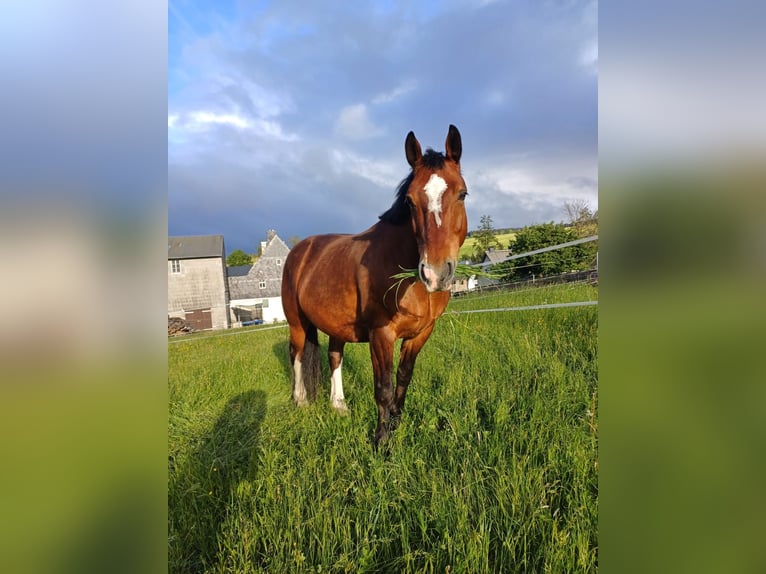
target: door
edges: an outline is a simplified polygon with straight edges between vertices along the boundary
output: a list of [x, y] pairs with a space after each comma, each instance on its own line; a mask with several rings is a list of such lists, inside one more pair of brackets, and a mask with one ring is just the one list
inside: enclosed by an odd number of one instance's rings
[[201, 309], [187, 312], [186, 311], [185, 318], [188, 324], [195, 330], [212, 329], [212, 320], [211, 309]]

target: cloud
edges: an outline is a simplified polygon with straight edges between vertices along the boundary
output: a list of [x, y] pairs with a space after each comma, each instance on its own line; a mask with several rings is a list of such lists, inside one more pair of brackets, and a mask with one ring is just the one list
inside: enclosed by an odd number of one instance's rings
[[335, 127], [336, 133], [343, 138], [355, 140], [365, 139], [376, 136], [380, 133], [380, 129], [375, 126], [369, 117], [366, 105], [360, 103], [344, 107], [340, 112]]
[[333, 166], [337, 174], [344, 172], [358, 176], [367, 180], [383, 188], [395, 188], [404, 175], [397, 176], [396, 168], [390, 162], [377, 160], [366, 158], [352, 152], [336, 149], [332, 151]]
[[580, 53], [579, 64], [596, 75], [598, 72], [598, 43], [594, 40], [587, 43], [582, 49]]
[[409, 93], [414, 90], [416, 86], [416, 82], [412, 81], [407, 81], [390, 91], [379, 93], [372, 98], [371, 102], [374, 104], [386, 104], [394, 101]]
[[190, 114], [185, 126], [188, 129], [194, 130], [205, 129], [211, 124], [226, 125], [232, 126], [240, 129], [244, 129], [250, 127], [250, 122], [245, 118], [232, 114], [220, 114], [212, 112], [202, 111], [198, 111]]
[[564, 203], [578, 198], [587, 201], [595, 210], [598, 206], [598, 170], [595, 156], [587, 155], [576, 157], [566, 155], [562, 157], [530, 154], [515, 154], [504, 158], [505, 164], [498, 157], [488, 158], [464, 172], [469, 189], [469, 199], [466, 203], [469, 217], [469, 226], [472, 230], [482, 214], [490, 214], [500, 227], [517, 227], [548, 221], [562, 221]]

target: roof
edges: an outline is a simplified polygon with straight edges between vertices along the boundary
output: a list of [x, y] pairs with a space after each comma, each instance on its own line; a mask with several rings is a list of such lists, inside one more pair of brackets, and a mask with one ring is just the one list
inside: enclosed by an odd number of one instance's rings
[[229, 277], [237, 277], [246, 276], [249, 272], [253, 265], [244, 265], [242, 266], [235, 266], [227, 267], [227, 273]]
[[282, 258], [286, 257], [290, 250], [288, 246], [275, 234], [268, 241], [261, 254], [261, 259], [265, 257], [275, 257]]
[[[229, 268], [229, 287], [231, 300], [271, 297], [281, 297], [281, 283], [284, 262], [290, 250], [287, 246], [275, 233], [267, 242], [262, 251], [261, 257], [248, 269], [247, 273], [241, 273], [238, 268]], [[234, 274], [231, 269], [238, 269]]]
[[512, 253], [510, 249], [494, 249], [485, 251], [484, 262], [500, 263], [506, 260]]
[[203, 236], [184, 236], [168, 237], [168, 259], [190, 259], [201, 258], [224, 257], [224, 240], [223, 235], [205, 235]]

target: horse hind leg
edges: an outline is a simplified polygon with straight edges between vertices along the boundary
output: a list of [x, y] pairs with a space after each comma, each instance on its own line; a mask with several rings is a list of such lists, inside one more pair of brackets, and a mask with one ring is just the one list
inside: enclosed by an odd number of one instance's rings
[[318, 335], [316, 327], [306, 321], [302, 321], [297, 325], [290, 325], [290, 349], [293, 371], [293, 398], [298, 406], [305, 406], [316, 397], [318, 384], [321, 377], [321, 364], [319, 350]]
[[339, 413], [344, 414], [348, 414], [348, 408], [346, 404], [343, 390], [342, 379], [343, 350], [345, 344], [343, 341], [330, 337], [328, 354], [331, 373], [331, 392], [330, 397], [333, 408]]
[[297, 406], [308, 406], [306, 388], [304, 382], [302, 363], [306, 338], [306, 334], [302, 327], [298, 327], [290, 326], [290, 352], [293, 380], [293, 398]]

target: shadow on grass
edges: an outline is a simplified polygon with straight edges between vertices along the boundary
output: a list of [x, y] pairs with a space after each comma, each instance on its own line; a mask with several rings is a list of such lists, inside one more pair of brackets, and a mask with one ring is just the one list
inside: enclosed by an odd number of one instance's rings
[[211, 430], [199, 439], [197, 448], [193, 451], [183, 465], [177, 468], [171, 463], [169, 473], [168, 509], [169, 529], [169, 572], [199, 572], [212, 570], [218, 548], [218, 538], [238, 483], [246, 478], [254, 476], [256, 460], [254, 455], [259, 441], [260, 428], [266, 413], [266, 394], [262, 391], [251, 390], [234, 396], [226, 404]]

